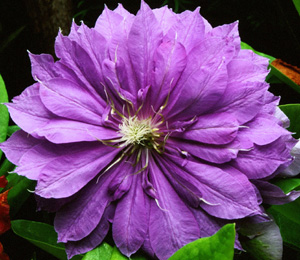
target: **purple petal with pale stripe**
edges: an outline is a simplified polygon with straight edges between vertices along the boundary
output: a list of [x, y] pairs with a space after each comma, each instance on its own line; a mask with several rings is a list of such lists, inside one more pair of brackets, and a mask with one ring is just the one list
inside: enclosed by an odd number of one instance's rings
[[[51, 160], [42, 168], [39, 177], [37, 186], [35, 192], [40, 196], [46, 198], [61, 198], [68, 197], [79, 191], [83, 187], [91, 180], [112, 161], [118, 153], [118, 149], [106, 146], [98, 142], [91, 143], [79, 144], [74, 145], [73, 150], [70, 150]], [[74, 167], [69, 167], [70, 162], [74, 163]]]
[[149, 206], [149, 199], [146, 194], [144, 194], [141, 183], [141, 175], [133, 176], [133, 180], [130, 189], [126, 195], [124, 195], [117, 205], [113, 222], [112, 229], [114, 241], [121, 252], [128, 257], [129, 257], [139, 249], [142, 245], [146, 236], [148, 228]]
[[149, 234], [150, 242], [154, 252], [159, 259], [166, 259], [172, 255], [173, 253], [186, 244], [200, 237], [198, 224], [189, 208], [181, 199], [165, 177], [164, 174], [152, 160], [150, 165], [151, 177], [150, 177], [154, 187], [157, 191], [158, 196], [157, 201], [151, 200], [150, 203], [150, 211]]

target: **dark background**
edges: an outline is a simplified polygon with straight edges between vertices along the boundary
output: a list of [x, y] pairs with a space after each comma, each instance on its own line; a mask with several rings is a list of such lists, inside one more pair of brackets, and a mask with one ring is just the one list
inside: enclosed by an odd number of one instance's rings
[[[33, 83], [30, 72], [30, 65], [27, 50], [33, 53], [53, 53], [54, 40], [60, 26], [65, 33], [67, 33], [73, 16], [78, 24], [82, 19], [88, 26], [93, 26], [105, 4], [111, 9], [115, 8], [120, 1], [131, 13], [136, 13], [140, 4], [139, 0], [122, 1], [110, 0], [106, 1], [98, 0], [0, 0], [0, 73], [5, 80], [10, 98], [18, 94], [29, 85]], [[281, 59], [293, 65], [300, 67], [300, 18], [291, 0], [213, 0], [179, 1], [185, 3], [177, 6], [174, 0], [168, 0], [169, 7], [175, 8], [180, 12], [186, 9], [194, 10], [197, 6], [201, 6], [201, 14], [214, 26], [232, 22], [239, 20], [239, 27], [241, 39], [257, 50]], [[300, 96], [284, 86], [275, 86], [270, 90], [283, 97], [283, 103], [294, 103], [300, 101]], [[145, 0], [153, 8], [160, 7], [164, 2], [163, 0], [157, 1]]]
[[[28, 57], [27, 50], [33, 53], [53, 53], [54, 40], [60, 26], [66, 35], [73, 16], [78, 24], [82, 19], [87, 25], [92, 26], [102, 11], [105, 3], [111, 10], [115, 8], [118, 2], [122, 3], [124, 7], [132, 13], [136, 13], [140, 5], [140, 0], [123, 1], [107, 0], [108, 1], [84, 0], [0, 0], [0, 73], [5, 81], [10, 99], [14, 96], [19, 94], [28, 86], [34, 82], [30, 74], [31, 69]], [[201, 6], [201, 14], [214, 26], [230, 23], [239, 20], [239, 27], [241, 39], [259, 51], [281, 59], [290, 64], [300, 67], [300, 18], [291, 0], [214, 0], [182, 1], [183, 5], [176, 4], [174, 0], [168, 0], [168, 5], [180, 13], [186, 9], [194, 10], [197, 6]], [[1, 242], [3, 242], [5, 251], [10, 255], [11, 260], [43, 259], [47, 260], [55, 259], [32, 246], [9, 231], [0, 237]], [[270, 90], [277, 95], [282, 96], [282, 103], [300, 103], [300, 95], [284, 84], [271, 85]], [[32, 196], [14, 219], [31, 219], [36, 206]], [[284, 254], [284, 259], [300, 259], [299, 253], [285, 247]], [[145, 0], [153, 8], [157, 8], [163, 5], [164, 1], [155, 1]], [[41, 212], [35, 215], [36, 220], [43, 220], [50, 217]], [[244, 255], [235, 258], [246, 259]]]

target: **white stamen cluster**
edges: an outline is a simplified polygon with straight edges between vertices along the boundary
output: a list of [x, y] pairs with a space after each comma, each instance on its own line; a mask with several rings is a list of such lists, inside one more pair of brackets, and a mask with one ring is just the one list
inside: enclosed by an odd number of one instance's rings
[[151, 147], [155, 137], [159, 137], [160, 136], [156, 134], [158, 129], [153, 126], [152, 123], [151, 118], [143, 119], [138, 119], [138, 117], [134, 116], [135, 117], [123, 118], [123, 123], [119, 125], [120, 132], [122, 135], [121, 141], [125, 141], [125, 145], [135, 145], [142, 146]]

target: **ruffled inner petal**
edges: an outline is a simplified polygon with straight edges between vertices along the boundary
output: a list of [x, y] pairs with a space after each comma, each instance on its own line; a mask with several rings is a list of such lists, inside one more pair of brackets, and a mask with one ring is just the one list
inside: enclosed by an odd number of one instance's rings
[[177, 83], [184, 69], [185, 69], [187, 60], [186, 53], [184, 46], [178, 42], [177, 38], [169, 39], [165, 38], [163, 42], [159, 45], [154, 54], [153, 64], [152, 81], [151, 86], [149, 90], [148, 103], [149, 101], [148, 107], [152, 106], [154, 111], [157, 111], [163, 106], [167, 103], [168, 96], [174, 87]]
[[232, 58], [234, 54], [234, 49], [232, 45], [227, 45], [223, 40], [206, 38], [194, 48], [191, 51], [188, 55], [187, 65], [177, 85], [172, 91], [170, 95], [169, 102], [165, 110], [164, 114], [169, 121], [171, 118], [175, 117], [175, 120], [186, 120], [205, 113], [211, 110], [222, 97], [227, 87], [227, 70], [226, 65]]
[[239, 142], [234, 142], [227, 145], [212, 145], [200, 143], [198, 142], [175, 138], [170, 138], [167, 146], [175, 150], [176, 152], [182, 156], [187, 158], [187, 160], [191, 159], [190, 156], [192, 155], [196, 157], [209, 162], [214, 163], [220, 164], [228, 162], [233, 159], [236, 158], [238, 153], [241, 148]]
[[68, 80], [62, 79], [53, 79], [49, 81], [41, 84], [40, 89], [40, 96], [43, 103], [50, 111], [58, 116], [74, 120], [92, 124], [97, 125], [101, 125], [102, 105], [98, 101], [94, 99], [92, 95], [75, 83]]
[[229, 114], [223, 113], [218, 114], [217, 112], [213, 114], [208, 114], [199, 116], [196, 122], [186, 129], [181, 133], [173, 132], [172, 136], [186, 140], [190, 140], [204, 143], [209, 144], [223, 145], [232, 142], [238, 134], [239, 125], [235, 117]]
[[150, 84], [152, 65], [153, 56], [154, 52], [162, 41], [162, 31], [152, 11], [146, 3], [143, 0], [141, 3], [141, 7], [137, 14], [130, 30], [127, 43], [128, 51], [130, 59], [133, 69], [138, 87], [138, 89], [144, 88]]

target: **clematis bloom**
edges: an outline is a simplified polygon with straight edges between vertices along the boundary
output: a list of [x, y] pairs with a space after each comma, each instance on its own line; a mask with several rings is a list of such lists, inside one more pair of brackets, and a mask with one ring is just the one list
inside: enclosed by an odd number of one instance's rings
[[58, 241], [65, 243], [68, 257], [91, 250], [101, 243], [111, 227], [113, 240], [122, 253], [129, 256], [141, 249], [153, 257], [166, 260], [178, 249], [193, 240], [211, 235], [228, 222], [250, 219], [260, 222], [267, 221], [268, 217], [261, 206], [262, 202], [278, 204], [294, 200], [299, 195], [296, 191], [286, 195], [278, 188], [268, 182], [291, 164], [293, 159], [290, 153], [296, 142], [283, 126], [283, 122], [275, 116], [279, 98], [267, 91], [269, 86], [264, 80], [268, 72], [268, 60], [255, 54], [249, 50], [241, 50], [237, 22], [213, 28], [199, 13], [199, 9], [176, 14], [166, 7], [152, 10], [142, 0], [141, 7], [136, 16], [129, 13], [120, 5], [113, 11], [106, 8], [98, 19], [94, 28], [73, 23], [69, 36], [57, 35], [55, 46], [57, 61], [47, 54], [35, 55], [29, 54], [32, 65], [32, 74], [36, 82], [7, 105], [12, 119], [22, 128], [0, 146], [9, 160], [18, 166], [15, 172], [38, 182], [35, 191], [39, 208], [56, 212], [54, 225], [58, 235]]

